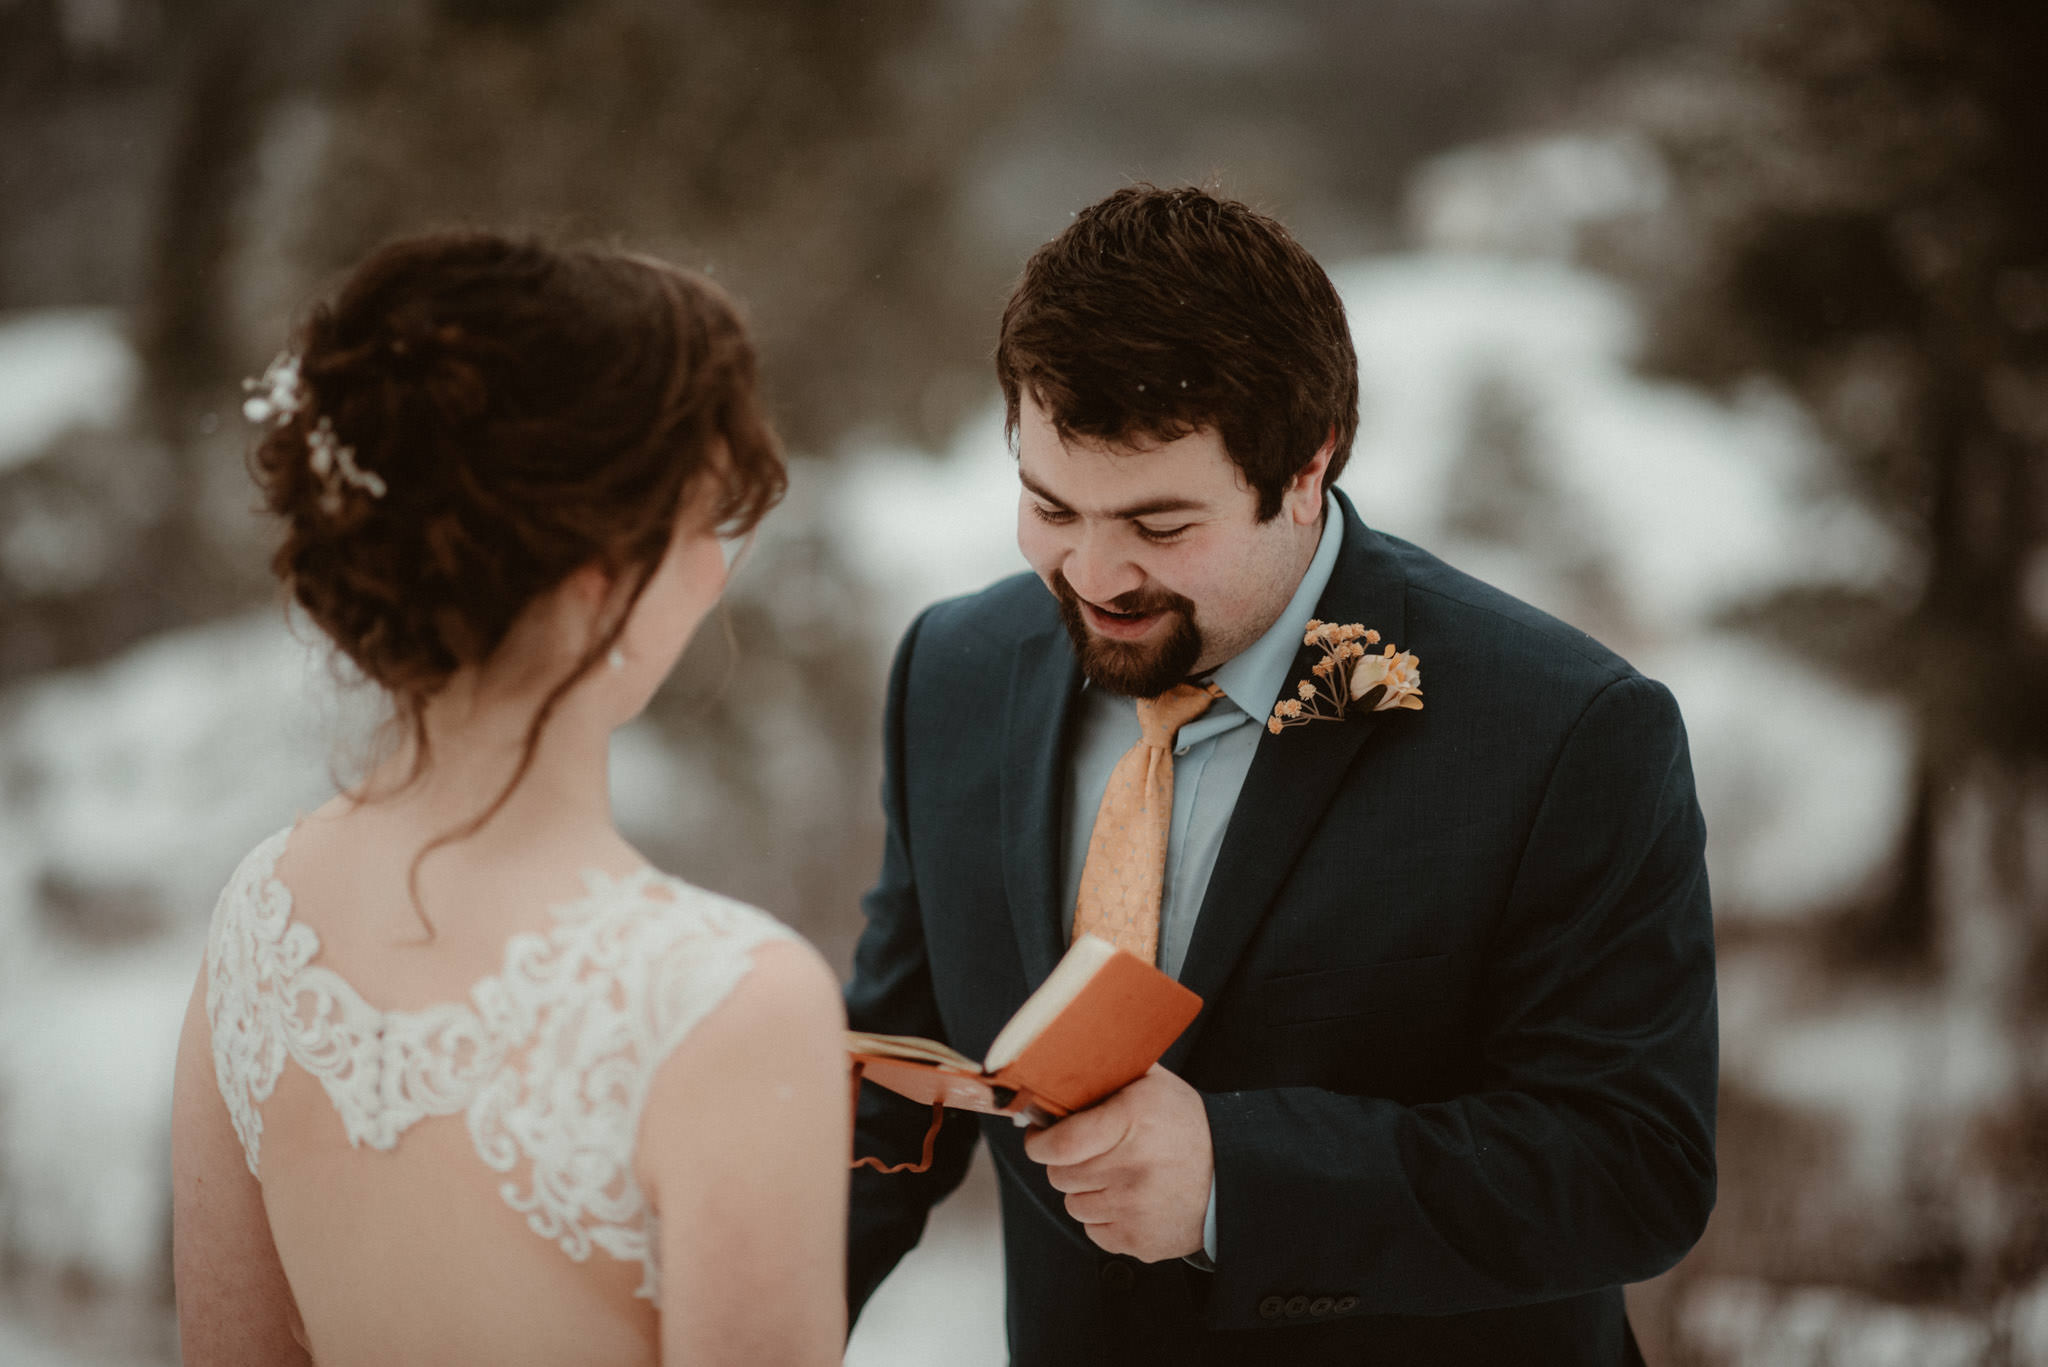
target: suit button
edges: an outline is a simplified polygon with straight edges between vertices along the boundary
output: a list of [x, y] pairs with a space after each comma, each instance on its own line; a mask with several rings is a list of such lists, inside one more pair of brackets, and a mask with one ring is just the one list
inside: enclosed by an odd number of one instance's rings
[[1303, 1315], [1307, 1312], [1310, 1302], [1306, 1296], [1297, 1295], [1288, 1299], [1285, 1305], [1285, 1314], [1292, 1319]]
[[1286, 1303], [1284, 1299], [1277, 1295], [1265, 1297], [1259, 1304], [1258, 1311], [1261, 1318], [1272, 1319], [1280, 1317], [1284, 1312]]
[[1100, 1269], [1101, 1280], [1109, 1288], [1116, 1291], [1130, 1291], [1135, 1283], [1135, 1271], [1129, 1262], [1117, 1260], [1105, 1262]]
[[1318, 1317], [1327, 1315], [1331, 1313], [1335, 1303], [1333, 1297], [1324, 1296], [1315, 1299], [1309, 1306], [1309, 1314]]
[[1358, 1298], [1354, 1295], [1347, 1294], [1336, 1299], [1332, 1308], [1333, 1313], [1340, 1315], [1348, 1314], [1357, 1308]]

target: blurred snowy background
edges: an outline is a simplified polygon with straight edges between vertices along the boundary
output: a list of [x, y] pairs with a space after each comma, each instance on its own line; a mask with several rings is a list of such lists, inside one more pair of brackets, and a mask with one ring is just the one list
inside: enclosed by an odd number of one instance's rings
[[[1700, 1248], [1631, 1301], [1656, 1367], [2048, 1364], [2048, 283], [2047, 10], [2012, 0], [1512, 0], [1224, 3], [1159, 0], [299, 0], [0, 0], [0, 1363], [47, 1367], [176, 1361], [168, 1272], [167, 1105], [173, 1042], [215, 889], [246, 847], [321, 798], [376, 714], [280, 609], [245, 474], [236, 382], [275, 352], [297, 307], [387, 234], [471, 221], [620, 241], [714, 271], [749, 303], [796, 473], [730, 600], [730, 633], [707, 631], [649, 715], [618, 738], [617, 805], [634, 838], [668, 867], [776, 910], [845, 965], [876, 858], [879, 694], [892, 641], [917, 607], [1013, 570], [1014, 480], [987, 358], [1008, 280], [1072, 210], [1131, 180], [1209, 180], [1280, 215], [1333, 271], [1358, 340], [1365, 418], [1346, 485], [1365, 515], [1606, 639], [1676, 691], [1686, 714], [1712, 837], [1724, 1027], [1720, 1207]], [[1000, 1363], [1002, 1306], [992, 1189], [980, 1168], [866, 1313], [848, 1354], [854, 1364]]]

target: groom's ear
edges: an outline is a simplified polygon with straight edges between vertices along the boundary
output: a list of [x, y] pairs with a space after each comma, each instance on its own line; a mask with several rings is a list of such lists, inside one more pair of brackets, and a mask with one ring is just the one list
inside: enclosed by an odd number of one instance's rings
[[1336, 433], [1333, 426], [1313, 458], [1294, 475], [1283, 493], [1283, 507], [1298, 525], [1307, 526], [1315, 524], [1322, 517], [1324, 501], [1324, 484], [1336, 443]]

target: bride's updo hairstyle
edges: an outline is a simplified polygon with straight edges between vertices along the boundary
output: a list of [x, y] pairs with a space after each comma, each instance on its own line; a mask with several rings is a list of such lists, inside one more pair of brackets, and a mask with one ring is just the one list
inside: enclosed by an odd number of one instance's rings
[[366, 678], [386, 689], [415, 745], [414, 777], [428, 764], [424, 707], [460, 669], [490, 660], [524, 610], [584, 566], [597, 565], [626, 586], [622, 609], [536, 709], [513, 780], [469, 830], [488, 821], [526, 773], [547, 720], [566, 692], [607, 656], [668, 546], [683, 504], [708, 492], [712, 517], [723, 533], [745, 533], [779, 500], [786, 483], [783, 461], [756, 394], [756, 355], [731, 301], [704, 277], [645, 258], [607, 250], [557, 248], [476, 231], [403, 238], [375, 252], [303, 326], [281, 402], [251, 412], [276, 418], [251, 459], [268, 507], [286, 523], [272, 566], [295, 600]]

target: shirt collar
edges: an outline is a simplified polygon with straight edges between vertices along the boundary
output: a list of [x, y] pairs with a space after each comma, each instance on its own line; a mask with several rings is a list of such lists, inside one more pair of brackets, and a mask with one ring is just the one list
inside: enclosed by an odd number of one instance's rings
[[1286, 609], [1255, 643], [1216, 669], [1211, 677], [1233, 704], [1251, 719], [1264, 719], [1288, 681], [1287, 676], [1300, 649], [1308, 624], [1333, 574], [1343, 539], [1343, 513], [1326, 493], [1323, 530], [1315, 553]]

